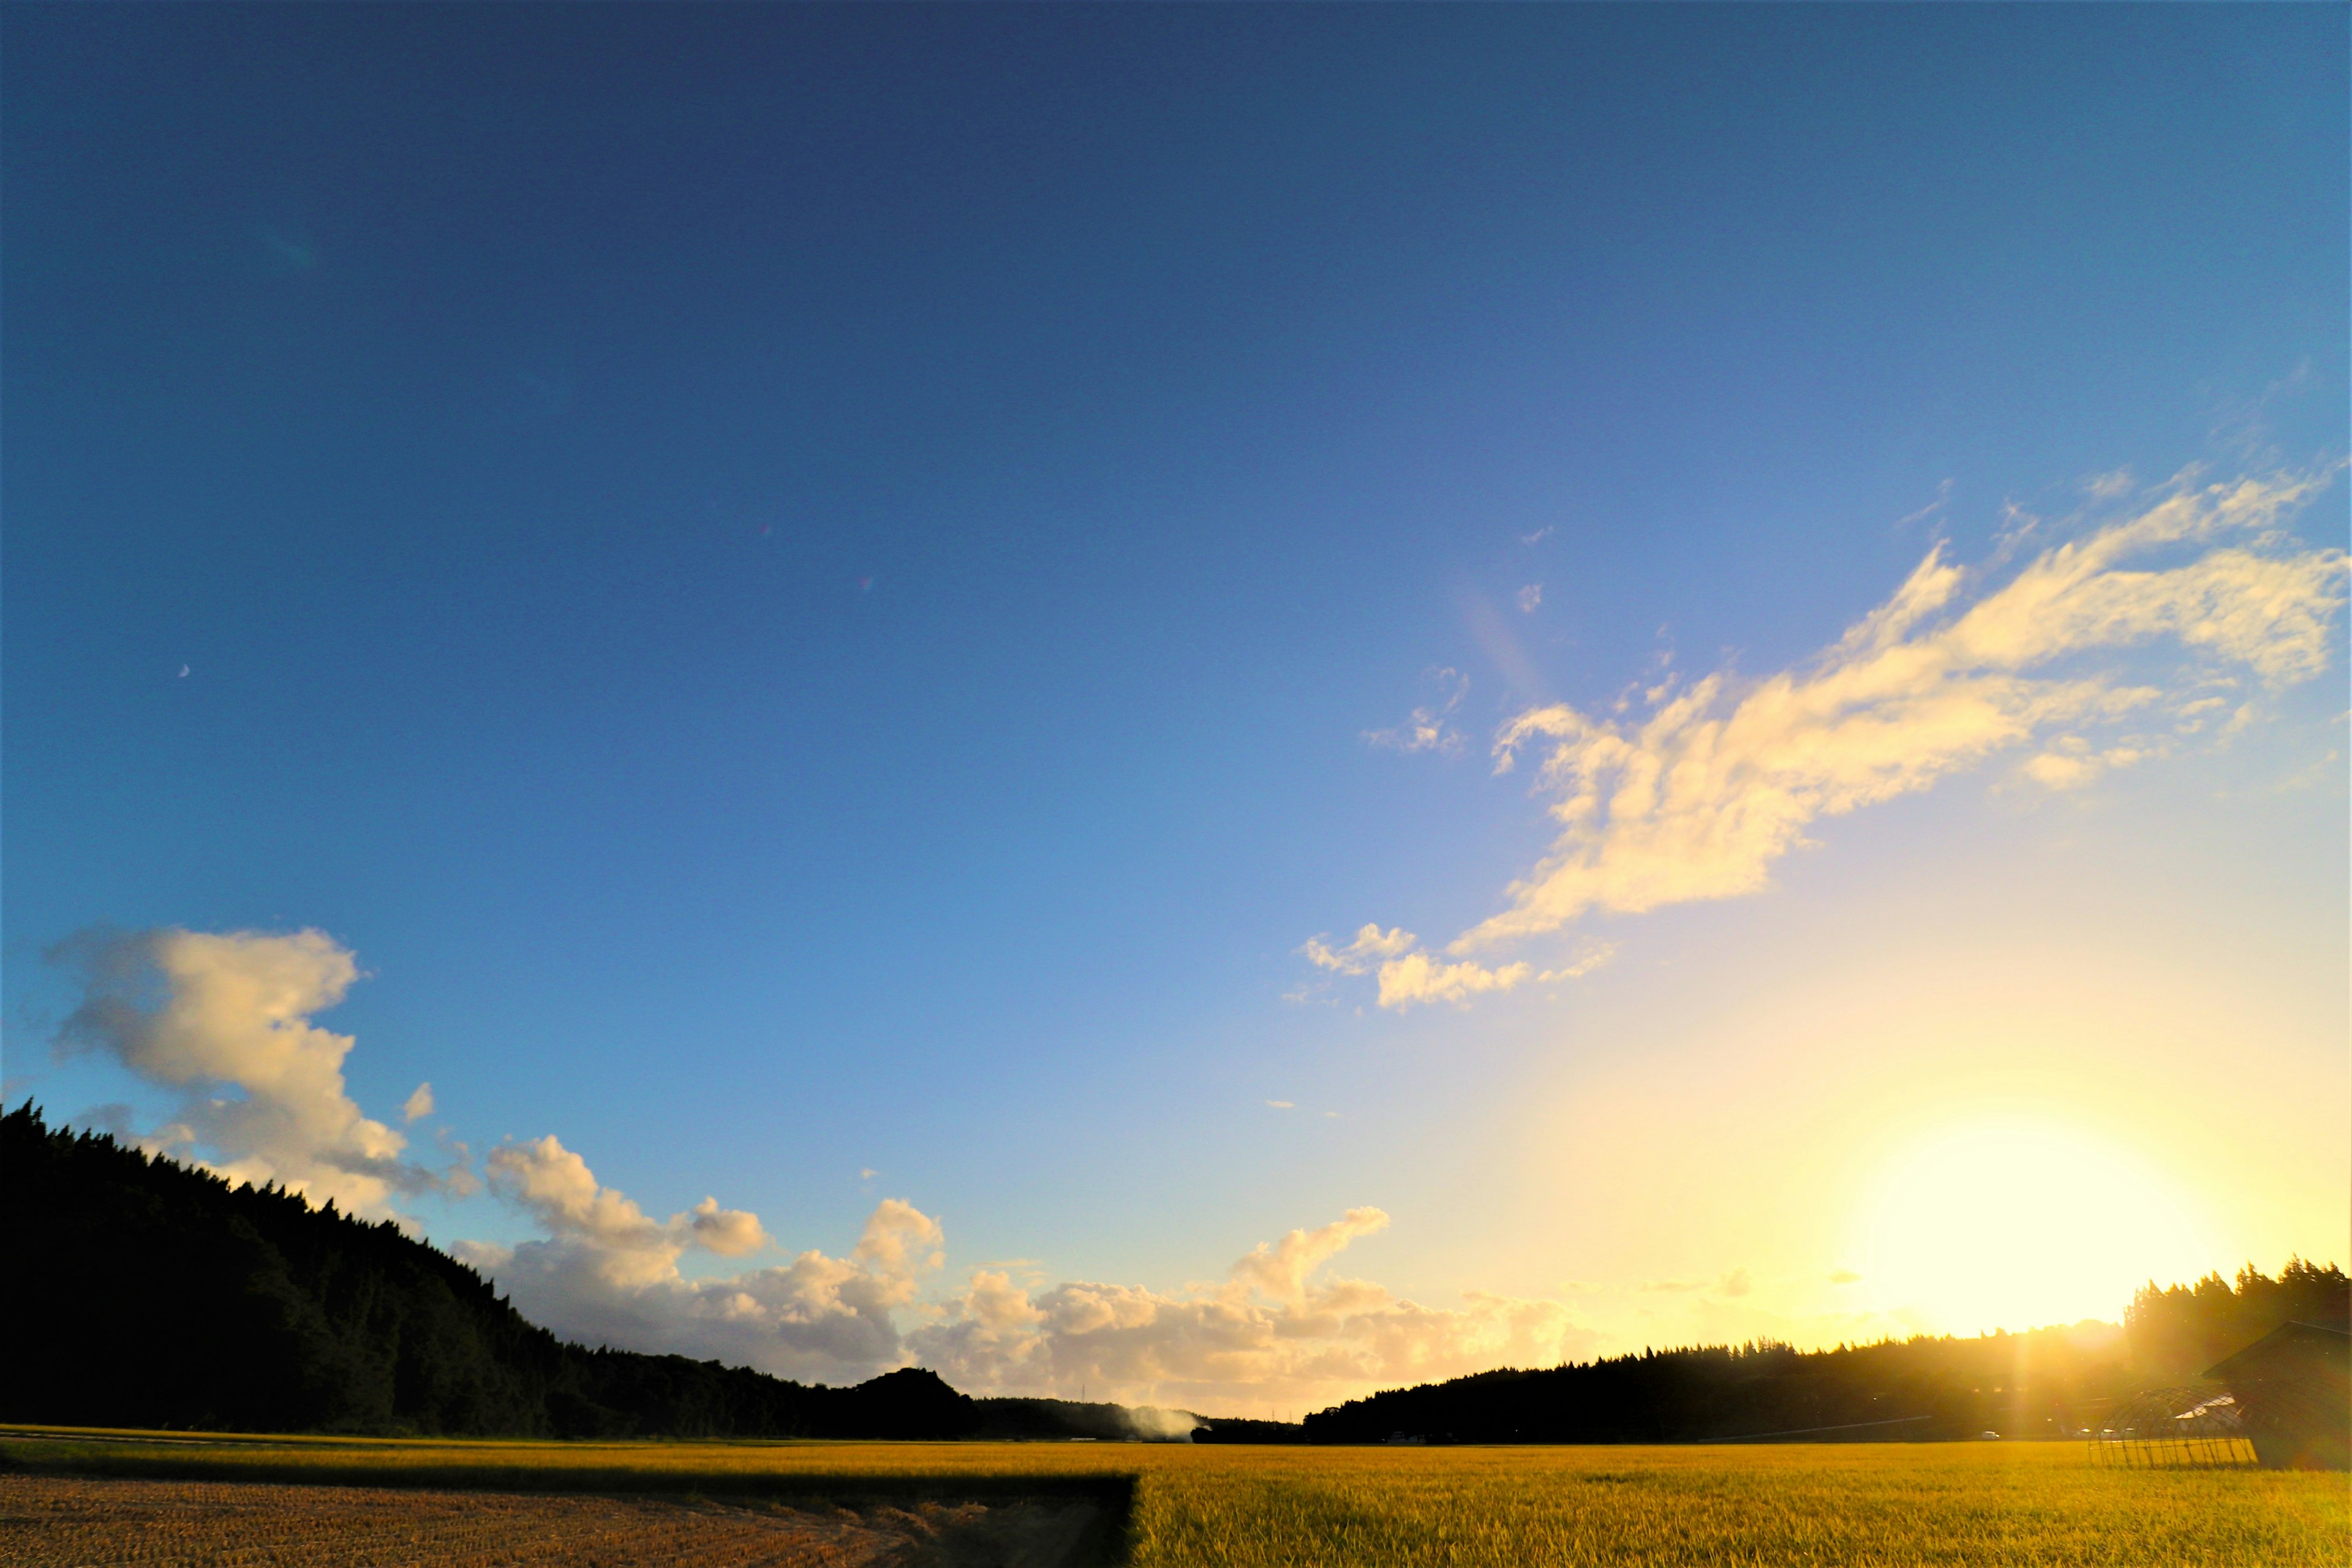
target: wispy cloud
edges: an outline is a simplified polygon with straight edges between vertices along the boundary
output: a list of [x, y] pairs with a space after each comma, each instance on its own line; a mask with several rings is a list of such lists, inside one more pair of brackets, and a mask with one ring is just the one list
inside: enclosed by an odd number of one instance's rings
[[1501, 609], [1484, 593], [1465, 585], [1457, 589], [1454, 596], [1465, 629], [1498, 673], [1507, 692], [1520, 701], [1541, 701], [1549, 690], [1540, 669], [1520, 642], [1517, 629]]
[[1347, 974], [1363, 974], [1385, 961], [1405, 953], [1416, 945], [1419, 939], [1399, 928], [1384, 932], [1375, 924], [1365, 924], [1346, 945], [1334, 948], [1326, 936], [1309, 938], [1301, 950], [1316, 966]]
[[[1383, 1006], [1508, 990], [1537, 974], [1530, 964], [1478, 964], [1469, 955], [1562, 929], [1592, 910], [1632, 915], [1677, 903], [1755, 893], [1816, 822], [1923, 789], [2004, 751], [2041, 742], [2025, 775], [2050, 787], [2072, 787], [2162, 751], [2130, 736], [2101, 742], [2089, 735], [2241, 678], [2273, 689], [2314, 678], [2326, 668], [2345, 591], [2346, 552], [2304, 547], [2283, 524], [2333, 479], [2335, 469], [2206, 484], [2189, 475], [2143, 510], [2044, 551], [1993, 587], [1993, 567], [1964, 570], [1938, 542], [1895, 594], [1810, 661], [1755, 681], [1722, 670], [1685, 686], [1667, 679], [1647, 691], [1647, 717], [1595, 717], [1561, 703], [1528, 709], [1504, 724], [1493, 747], [1499, 773], [1530, 756], [1559, 832], [1544, 860], [1507, 889], [1507, 908], [1455, 938], [1441, 962], [1388, 932], [1389, 952], [1358, 943], [1308, 957], [1327, 968], [1377, 973]], [[2038, 520], [2014, 521], [1993, 566], [2002, 565]], [[2159, 644], [2173, 650], [2168, 663], [2145, 657]]]
[[1523, 586], [1517, 594], [1516, 600], [1518, 608], [1524, 613], [1531, 613], [1540, 606], [1542, 599], [1542, 584], [1537, 583]]
[[2109, 771], [2133, 765], [2158, 753], [2147, 744], [2120, 744], [2099, 750], [2080, 735], [2063, 735], [2021, 765], [2021, 772], [2027, 779], [2053, 790], [2071, 790], [2085, 785]]
[[1421, 681], [1429, 690], [1428, 700], [1412, 709], [1407, 722], [1389, 729], [1364, 731], [1364, 740], [1372, 746], [1409, 752], [1432, 752], [1458, 756], [1465, 744], [1461, 733], [1452, 726], [1449, 719], [1470, 689], [1470, 679], [1448, 666], [1424, 671]]
[[1953, 480], [1948, 478], [1938, 483], [1936, 498], [1930, 502], [1898, 519], [1894, 526], [1898, 531], [1931, 520], [1941, 514], [1948, 504], [1953, 488]]
[[1448, 962], [1418, 950], [1419, 937], [1400, 928], [1385, 931], [1369, 923], [1346, 945], [1334, 947], [1326, 937], [1311, 938], [1300, 950], [1317, 967], [1349, 976], [1377, 973], [1379, 1005], [1395, 1009], [1435, 1002], [1462, 1003], [1483, 994], [1508, 991], [1528, 982], [1545, 983], [1579, 978], [1606, 964], [1615, 955], [1613, 943], [1591, 943], [1570, 963], [1540, 971], [1525, 961], [1491, 968], [1468, 960]]

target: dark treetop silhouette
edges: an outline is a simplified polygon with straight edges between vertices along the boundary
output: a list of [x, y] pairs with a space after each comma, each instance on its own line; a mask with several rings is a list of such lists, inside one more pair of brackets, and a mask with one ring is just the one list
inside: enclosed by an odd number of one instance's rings
[[105, 1135], [51, 1130], [29, 1103], [0, 1119], [0, 1243], [16, 1264], [5, 1292], [5, 1331], [16, 1352], [0, 1395], [0, 1419], [78, 1425], [466, 1435], [955, 1436], [979, 1429], [982, 1408], [926, 1370], [900, 1369], [851, 1388], [810, 1386], [716, 1363], [576, 1346], [527, 1321], [474, 1270], [386, 1223], [366, 1224], [274, 1187], [232, 1186], [215, 1175], [122, 1147]]
[[[1139, 1429], [1118, 1406], [1047, 1400], [971, 1399], [924, 1369], [900, 1369], [850, 1388], [807, 1385], [717, 1363], [572, 1345], [522, 1318], [477, 1271], [385, 1223], [364, 1223], [275, 1187], [244, 1186], [100, 1135], [48, 1128], [30, 1102], [0, 1119], [0, 1246], [16, 1264], [0, 1300], [15, 1360], [0, 1392], [0, 1419], [71, 1425], [474, 1435], [916, 1437], [1132, 1436]], [[1367, 1442], [1402, 1434], [1462, 1441], [1675, 1441], [1793, 1436], [1877, 1439], [2068, 1435], [2133, 1389], [2203, 1365], [2291, 1321], [2344, 1325], [2348, 1285], [2341, 1269], [2291, 1260], [2275, 1280], [2249, 1267], [2236, 1279], [2139, 1291], [2122, 1330], [2098, 1323], [1969, 1339], [1925, 1338], [1807, 1352], [1771, 1343], [1669, 1350], [1551, 1369], [1508, 1369], [1370, 1396], [1286, 1423], [1211, 1421], [1208, 1440]]]

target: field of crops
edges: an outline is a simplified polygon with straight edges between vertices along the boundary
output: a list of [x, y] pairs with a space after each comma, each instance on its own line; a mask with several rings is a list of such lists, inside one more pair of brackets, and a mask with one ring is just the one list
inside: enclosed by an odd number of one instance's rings
[[2099, 1469], [2074, 1445], [2005, 1444], [1638, 1448], [1245, 1448], [1178, 1446], [672, 1443], [594, 1444], [334, 1440], [90, 1440], [62, 1436], [0, 1441], [0, 1455], [22, 1469], [356, 1485], [783, 1500], [866, 1508], [1094, 1497], [1126, 1518], [1109, 1555], [1144, 1568], [1200, 1564], [1248, 1568], [1361, 1565], [1809, 1565], [2036, 1564], [2228, 1564], [2266, 1568], [2352, 1563], [2352, 1490], [2340, 1474]]
[[1003, 1561], [1005, 1552], [961, 1552], [958, 1546], [1036, 1545], [1038, 1557], [1066, 1555], [1071, 1523], [1028, 1504], [996, 1516], [980, 1504], [853, 1511], [770, 1503], [204, 1481], [0, 1475], [0, 1562], [26, 1568], [117, 1568], [177, 1563], [277, 1568], [609, 1568], [638, 1563], [692, 1564], [697, 1568], [899, 1568], [915, 1563]]

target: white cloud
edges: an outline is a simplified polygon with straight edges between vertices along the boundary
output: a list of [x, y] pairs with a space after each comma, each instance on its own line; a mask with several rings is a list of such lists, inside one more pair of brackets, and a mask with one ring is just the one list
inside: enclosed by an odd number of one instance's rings
[[1483, 994], [1510, 991], [1535, 975], [1533, 965], [1522, 961], [1490, 969], [1468, 959], [1449, 963], [1418, 951], [1386, 962], [1380, 965], [1377, 997], [1380, 1006], [1401, 1009], [1413, 1005], [1444, 1001], [1459, 1003]]
[[463, 1168], [438, 1173], [404, 1160], [404, 1135], [364, 1115], [347, 1091], [342, 1068], [354, 1038], [319, 1027], [310, 1017], [339, 1004], [359, 973], [353, 953], [321, 931], [205, 933], [167, 928], [132, 932], [82, 931], [49, 951], [49, 959], [81, 972], [84, 997], [58, 1033], [60, 1049], [104, 1051], [136, 1074], [180, 1096], [168, 1122], [139, 1142], [193, 1158], [232, 1180], [280, 1184], [372, 1218], [393, 1215], [394, 1194], [468, 1187]]
[[1546, 525], [1530, 533], [1519, 536], [1520, 542], [1524, 545], [1532, 547], [1556, 531], [1556, 525]]
[[1559, 1302], [1468, 1292], [1460, 1310], [1426, 1309], [1367, 1281], [1318, 1278], [1349, 1243], [1386, 1227], [1388, 1215], [1369, 1206], [1255, 1247], [1234, 1263], [1223, 1281], [1171, 1293], [1079, 1280], [1041, 1288], [1017, 1281], [1010, 1267], [980, 1267], [945, 1301], [918, 1300], [918, 1283], [943, 1262], [944, 1237], [936, 1220], [895, 1199], [877, 1206], [849, 1258], [805, 1251], [787, 1266], [690, 1280], [676, 1266], [695, 1237], [685, 1214], [657, 1225], [621, 1194], [597, 1185], [579, 1158], [548, 1138], [492, 1155], [493, 1180], [542, 1220], [551, 1236], [511, 1248], [461, 1244], [457, 1254], [495, 1277], [526, 1314], [564, 1334], [614, 1346], [720, 1358], [790, 1376], [847, 1383], [900, 1364], [927, 1364], [965, 1392], [1078, 1395], [1218, 1409], [1285, 1399], [1302, 1404], [1504, 1364], [1548, 1364], [1598, 1342]]
[[436, 1103], [430, 1081], [421, 1082], [402, 1105], [402, 1115], [404, 1122], [413, 1123], [433, 1113]]
[[1324, 1227], [1295, 1231], [1239, 1258], [1224, 1281], [1169, 1294], [1134, 1287], [1074, 1281], [1031, 1292], [1003, 1272], [979, 1270], [939, 1318], [908, 1336], [911, 1352], [958, 1386], [979, 1392], [1069, 1394], [1083, 1386], [1117, 1399], [1204, 1410], [1262, 1409], [1270, 1400], [1311, 1405], [1390, 1386], [1505, 1365], [1549, 1365], [1596, 1342], [1559, 1302], [1471, 1292], [1456, 1310], [1425, 1308], [1367, 1281], [1315, 1278], [1349, 1242], [1385, 1227], [1385, 1214], [1361, 1207]]
[[1285, 1100], [1265, 1100], [1265, 1104], [1270, 1108], [1286, 1110], [1295, 1108], [1295, 1102]]
[[1433, 752], [1448, 755], [1459, 754], [1464, 743], [1460, 733], [1450, 725], [1449, 717], [1469, 690], [1469, 679], [1450, 667], [1426, 670], [1421, 679], [1429, 691], [1429, 700], [1412, 709], [1406, 722], [1390, 729], [1364, 731], [1364, 740], [1372, 746], [1411, 752]]
[[1538, 583], [1525, 585], [1517, 593], [1516, 601], [1518, 608], [1524, 613], [1531, 613], [1540, 605], [1542, 595], [1542, 585]]
[[2156, 753], [2146, 744], [2126, 744], [2097, 750], [2080, 735], [2060, 736], [2047, 750], [2028, 760], [2020, 770], [2028, 779], [2053, 790], [2069, 790], [2087, 784], [2107, 771], [2135, 764]]
[[[2145, 742], [2095, 745], [2084, 732], [2240, 677], [2275, 689], [2325, 670], [2345, 593], [2346, 552], [2302, 547], [2282, 525], [2333, 479], [2333, 471], [2202, 485], [2187, 479], [2145, 510], [2041, 552], [1998, 586], [1969, 595], [1982, 577], [1950, 563], [1940, 542], [1889, 599], [1806, 664], [1758, 681], [1718, 672], [1677, 690], [1670, 679], [1652, 690], [1647, 718], [1595, 718], [1562, 703], [1529, 709], [1504, 724], [1494, 747], [1500, 773], [1532, 752], [1559, 833], [1543, 861], [1507, 889], [1507, 907], [1448, 944], [1452, 963], [1400, 949], [1377, 963], [1382, 1005], [1505, 991], [1535, 975], [1524, 964], [1478, 965], [1470, 953], [1558, 931], [1592, 911], [1628, 913], [1758, 891], [1815, 822], [1920, 790], [2005, 750], [2042, 741], [2024, 774], [2050, 787], [2068, 788], [2160, 752]], [[1325, 967], [1362, 973], [1371, 954], [1356, 947], [1308, 955]], [[2035, 524], [2030, 519], [2011, 529], [2002, 550], [2013, 551]], [[2168, 664], [2147, 657], [2158, 642], [2174, 649]]]
[[1589, 945], [1581, 954], [1569, 963], [1545, 971], [1536, 977], [1539, 983], [1580, 978], [1606, 965], [1614, 959], [1617, 950], [1615, 943], [1595, 942]]
[[1379, 962], [1405, 952], [1417, 943], [1417, 937], [1399, 928], [1383, 933], [1376, 924], [1367, 924], [1360, 929], [1353, 940], [1345, 947], [1334, 949], [1324, 936], [1310, 938], [1300, 949], [1316, 966], [1347, 974], [1362, 974]]
[[[1249, 1251], [1221, 1283], [1172, 1294], [1077, 1281], [1033, 1291], [1005, 1269], [980, 1268], [944, 1303], [920, 1300], [919, 1286], [944, 1265], [945, 1237], [939, 1221], [898, 1198], [877, 1204], [846, 1258], [811, 1248], [779, 1265], [704, 1276], [681, 1269], [689, 1259], [747, 1258], [773, 1243], [757, 1216], [709, 1197], [663, 1219], [597, 1178], [583, 1158], [552, 1135], [497, 1147], [485, 1160], [491, 1191], [533, 1220], [543, 1235], [513, 1246], [459, 1241], [450, 1251], [495, 1279], [526, 1316], [561, 1334], [597, 1344], [722, 1360], [792, 1377], [841, 1384], [920, 1361], [970, 1391], [1097, 1392], [1106, 1396], [1212, 1405], [1314, 1400], [1506, 1363], [1542, 1363], [1594, 1342], [1558, 1302], [1471, 1293], [1460, 1310], [1426, 1309], [1366, 1281], [1317, 1278], [1346, 1246], [1387, 1226], [1387, 1215], [1369, 1206]], [[338, 1003], [360, 973], [353, 953], [320, 932], [203, 934], [176, 930], [84, 933], [52, 954], [83, 971], [86, 995], [59, 1036], [66, 1049], [105, 1049], [147, 1079], [184, 1091], [177, 1121], [149, 1145], [210, 1151], [212, 1169], [253, 1181], [276, 1180], [361, 1214], [386, 1213], [398, 1192], [471, 1190], [464, 1170], [437, 1174], [404, 1162], [404, 1134], [364, 1116], [347, 1093], [342, 1071], [354, 1040], [316, 1026], [310, 1016]], [[1341, 963], [1374, 963], [1412, 939], [1371, 929], [1349, 946]], [[430, 1085], [419, 1085], [404, 1107], [413, 1119], [430, 1113]]]
[[1491, 968], [1468, 960], [1446, 961], [1417, 950], [1419, 938], [1399, 928], [1383, 932], [1377, 925], [1366, 924], [1345, 947], [1332, 947], [1326, 937], [1312, 938], [1300, 949], [1316, 966], [1350, 976], [1377, 972], [1379, 1005], [1400, 1010], [1415, 1005], [1440, 1002], [1464, 1003], [1479, 994], [1509, 991], [1527, 982], [1549, 983], [1579, 978], [1604, 965], [1615, 955], [1613, 943], [1591, 943], [1571, 963], [1540, 972], [1525, 961]]
[[624, 1194], [597, 1182], [583, 1159], [551, 1136], [494, 1150], [488, 1159], [493, 1189], [533, 1215], [550, 1235], [510, 1247], [461, 1242], [453, 1252], [499, 1280], [527, 1316], [563, 1335], [616, 1347], [720, 1359], [787, 1376], [833, 1382], [857, 1381], [904, 1361], [897, 1313], [913, 1301], [919, 1278], [942, 1264], [943, 1236], [937, 1222], [901, 1200], [885, 1199], [870, 1215], [857, 1246], [845, 1259], [806, 1249], [787, 1264], [723, 1277], [688, 1279], [677, 1265], [692, 1250], [739, 1258], [772, 1244], [756, 1216], [706, 1198], [688, 1210], [656, 1222]]
[[608, 1277], [623, 1283], [667, 1276], [677, 1258], [689, 1247], [699, 1247], [722, 1256], [742, 1256], [770, 1244], [756, 1216], [745, 1211], [722, 1209], [712, 1196], [664, 1222], [655, 1222], [626, 1196], [597, 1183], [583, 1159], [551, 1134], [533, 1142], [504, 1145], [491, 1152], [487, 1161], [492, 1190], [531, 1213], [553, 1237], [595, 1250]]
[[1235, 1284], [1292, 1306], [1305, 1300], [1307, 1277], [1356, 1239], [1386, 1229], [1390, 1217], [1381, 1209], [1367, 1206], [1349, 1210], [1341, 1219], [1310, 1231], [1293, 1229], [1277, 1243], [1262, 1243], [1234, 1265], [1230, 1274]]

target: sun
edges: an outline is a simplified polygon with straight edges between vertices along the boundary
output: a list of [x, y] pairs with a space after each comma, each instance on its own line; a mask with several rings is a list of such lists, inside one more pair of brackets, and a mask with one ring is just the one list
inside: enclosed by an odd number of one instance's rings
[[2194, 1201], [2143, 1160], [2077, 1130], [2045, 1124], [2005, 1122], [1948, 1129], [1909, 1147], [1864, 1188], [1859, 1228], [1864, 1273], [1885, 1310], [1915, 1317], [1924, 1329], [1958, 1333], [2034, 1327], [2095, 1318], [2116, 1321], [2140, 1283], [2192, 1279], [2217, 1265]]

